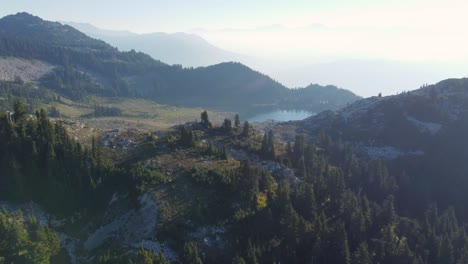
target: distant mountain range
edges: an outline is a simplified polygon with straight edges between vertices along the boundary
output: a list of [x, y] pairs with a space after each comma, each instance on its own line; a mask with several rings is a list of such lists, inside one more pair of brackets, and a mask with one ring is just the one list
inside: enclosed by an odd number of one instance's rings
[[[240, 62], [268, 75], [288, 87], [302, 87], [311, 82], [323, 85], [332, 84], [349, 89], [358, 94], [366, 97], [376, 95], [380, 92], [386, 95], [416, 88], [425, 83], [433, 83], [445, 78], [465, 76], [465, 66], [460, 63], [437, 61], [403, 61], [384, 59], [360, 59], [339, 57], [335, 58], [325, 58], [315, 57], [305, 54], [299, 57], [281, 58], [277, 56], [258, 56], [254, 54], [239, 54], [225, 50], [221, 47], [212, 44], [200, 36], [209, 36], [220, 31], [194, 30], [194, 34], [180, 32], [171, 34], [158, 32], [146, 34], [137, 34], [127, 31], [104, 30], [86, 23], [62, 22], [75, 28], [92, 37], [103, 40], [124, 51], [128, 51], [132, 49], [146, 53], [155, 58], [170, 64], [180, 64], [186, 67], [194, 67], [205, 66], [232, 61]], [[279, 25], [273, 25], [254, 29], [260, 35], [266, 32], [275, 32], [279, 34], [286, 29]], [[236, 33], [249, 31], [245, 29], [224, 29], [225, 36], [234, 38]], [[312, 25], [307, 29], [314, 30], [326, 30], [325, 25]]]
[[[238, 63], [231, 62], [192, 69], [169, 65], [154, 59], [146, 54], [134, 51], [122, 52], [101, 40], [92, 38], [70, 26], [44, 20], [26, 13], [20, 13], [0, 18], [0, 56], [33, 59], [50, 65], [55, 69], [38, 80], [41, 87], [50, 89], [66, 97], [80, 100], [88, 95], [138, 97], [143, 97], [163, 103], [188, 106], [210, 107], [227, 110], [236, 110], [259, 107], [304, 109], [316, 112], [328, 109], [336, 109], [360, 98], [349, 91], [332, 86], [322, 87], [316, 85], [302, 90], [291, 90], [267, 76]], [[314, 100], [321, 97], [319, 104]]]
[[248, 57], [224, 50], [211, 44], [199, 36], [194, 34], [189, 34], [181, 32], [177, 33], [168, 33], [158, 32], [146, 34], [138, 34], [127, 31], [116, 31], [100, 29], [90, 24], [85, 23], [63, 22], [65, 24], [69, 25], [93, 38], [100, 39], [116, 47], [120, 50], [127, 51], [134, 49], [146, 53], [152, 57], [170, 64], [180, 64], [186, 67], [194, 67], [207, 66], [223, 62], [236, 61], [242, 61]]

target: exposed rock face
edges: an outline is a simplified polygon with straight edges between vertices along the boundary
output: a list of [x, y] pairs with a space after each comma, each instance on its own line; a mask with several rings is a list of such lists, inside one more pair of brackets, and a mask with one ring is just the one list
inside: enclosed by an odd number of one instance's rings
[[444, 141], [447, 140], [465, 126], [468, 118], [468, 78], [444, 80], [436, 84], [422, 87], [417, 90], [386, 97], [374, 97], [363, 99], [337, 111], [327, 111], [303, 120], [275, 125], [274, 130], [278, 137], [291, 140], [291, 131], [295, 133], [304, 133], [312, 139], [316, 139], [318, 134], [322, 132], [340, 139], [357, 153], [372, 159], [380, 159], [391, 160], [405, 156], [422, 156], [428, 153], [438, 151], [433, 148], [435, 143], [442, 146]]
[[54, 66], [44, 62], [36, 60], [31, 60], [13, 57], [0, 57], [0, 80], [5, 81], [13, 81], [18, 80], [29, 82], [36, 81], [53, 70]]
[[296, 183], [298, 180], [294, 173], [291, 169], [284, 165], [275, 161], [269, 161], [261, 160], [257, 155], [249, 153], [241, 149], [228, 149], [229, 153], [236, 161], [249, 160], [251, 163], [251, 165], [261, 168], [269, 172], [274, 176], [287, 180], [291, 183]]
[[84, 244], [85, 249], [90, 250], [96, 248], [110, 238], [116, 239], [120, 244], [130, 246], [143, 240], [151, 238], [154, 234], [157, 223], [158, 208], [150, 193], [146, 193], [139, 197], [140, 208], [121, 208], [126, 206], [119, 202], [120, 199], [124, 200], [125, 197], [113, 199], [113, 201], [110, 205], [105, 218], [108, 222], [102, 225], [88, 237]]

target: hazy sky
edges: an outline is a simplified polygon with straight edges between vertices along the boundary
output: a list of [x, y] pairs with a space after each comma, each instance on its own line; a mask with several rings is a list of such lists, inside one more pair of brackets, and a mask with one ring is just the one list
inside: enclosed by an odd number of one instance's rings
[[[282, 62], [297, 66], [345, 59], [374, 60], [384, 60], [445, 65], [452, 63], [457, 65], [453, 71], [446, 69], [443, 76], [452, 77], [462, 77], [468, 68], [468, 1], [464, 0], [334, 0], [321, 1], [315, 0], [238, 0], [234, 1], [218, 0], [172, 0], [168, 1], [156, 0], [82, 0], [78, 1], [56, 0], [0, 0], [0, 16], [25, 11], [52, 21], [88, 22], [103, 29], [127, 30], [139, 33], [156, 32], [192, 32], [198, 34], [219, 47], [239, 53], [269, 59], [274, 58], [277, 64]], [[413, 82], [418, 83], [426, 80], [418, 79]], [[306, 85], [305, 81], [301, 81], [300, 85]], [[327, 82], [336, 83], [332, 80]]]
[[238, 0], [234, 1], [216, 0], [172, 0], [168, 1], [154, 0], [111, 0], [83, 0], [77, 1], [55, 0], [0, 0], [1, 5], [0, 16], [22, 11], [26, 11], [49, 20], [62, 21], [88, 22], [105, 29], [124, 29], [139, 33], [161, 31], [167, 32], [184, 31], [196, 32], [215, 44], [237, 52], [269, 56], [273, 54], [286, 57], [297, 56], [320, 56], [366, 58], [380, 58], [400, 60], [468, 60], [468, 36], [465, 29], [468, 24], [468, 1], [458, 0], [396, 0], [388, 1], [366, 0], [341, 1], [337, 0], [318, 1], [310, 0], [283, 1], [273, 0]]

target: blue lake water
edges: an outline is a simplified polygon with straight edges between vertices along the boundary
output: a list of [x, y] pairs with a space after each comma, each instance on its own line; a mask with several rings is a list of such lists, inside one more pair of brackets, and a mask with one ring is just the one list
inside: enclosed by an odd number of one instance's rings
[[311, 116], [315, 115], [315, 113], [303, 110], [273, 110], [273, 111], [265, 113], [257, 114], [254, 115], [246, 118], [248, 122], [261, 122], [269, 120], [281, 121], [282, 122], [286, 121], [301, 120]]

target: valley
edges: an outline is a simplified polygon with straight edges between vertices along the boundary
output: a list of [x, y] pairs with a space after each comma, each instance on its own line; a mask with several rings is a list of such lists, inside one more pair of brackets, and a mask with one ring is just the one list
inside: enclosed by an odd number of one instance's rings
[[333, 86], [310, 85], [304, 88], [290, 89], [267, 76], [239, 63], [231, 62], [196, 68], [169, 65], [135, 50], [122, 52], [101, 40], [91, 38], [70, 26], [48, 21], [25, 12], [0, 19], [0, 185], [0, 263], [118, 263], [254, 263], [297, 263], [394, 264], [468, 263], [467, 201], [468, 115], [468, 78], [449, 79], [395, 95], [361, 98], [350, 91]]

